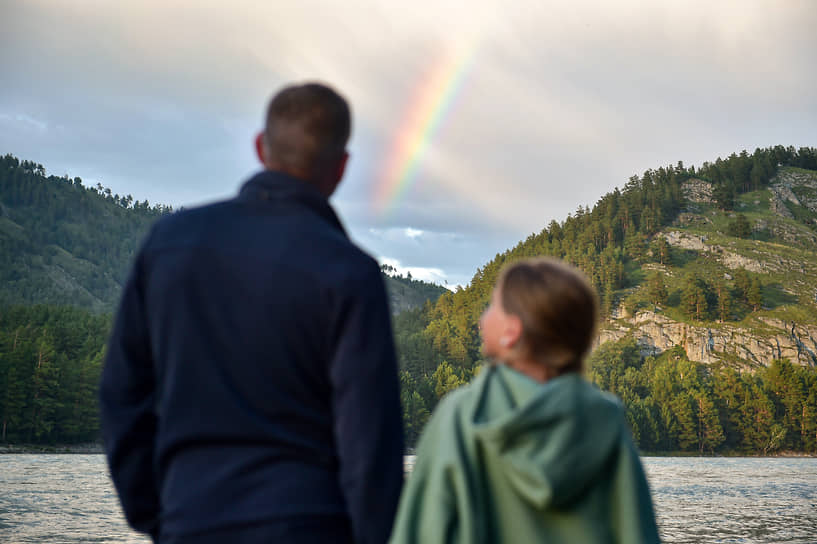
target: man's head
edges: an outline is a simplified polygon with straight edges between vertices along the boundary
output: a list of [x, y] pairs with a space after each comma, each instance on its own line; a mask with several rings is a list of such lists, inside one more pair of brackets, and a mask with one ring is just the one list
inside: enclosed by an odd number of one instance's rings
[[351, 130], [351, 118], [349, 106], [344, 99], [329, 87], [315, 82], [286, 87], [273, 97], [268, 107], [265, 130], [256, 138], [256, 147], [259, 158], [267, 169], [281, 171], [313, 184], [327, 197], [333, 193], [343, 175], [347, 158], [346, 146]]

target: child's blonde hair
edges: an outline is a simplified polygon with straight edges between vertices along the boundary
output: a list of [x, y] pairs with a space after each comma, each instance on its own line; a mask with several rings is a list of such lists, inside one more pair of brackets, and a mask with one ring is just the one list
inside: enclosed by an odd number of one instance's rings
[[519, 349], [524, 350], [526, 356], [547, 366], [556, 375], [572, 372], [582, 372], [584, 359], [593, 342], [596, 331], [598, 316], [598, 301], [596, 292], [583, 273], [576, 268], [555, 258], [536, 258], [512, 262], [501, 271], [497, 284], [500, 293], [503, 310], [520, 318], [523, 330]]

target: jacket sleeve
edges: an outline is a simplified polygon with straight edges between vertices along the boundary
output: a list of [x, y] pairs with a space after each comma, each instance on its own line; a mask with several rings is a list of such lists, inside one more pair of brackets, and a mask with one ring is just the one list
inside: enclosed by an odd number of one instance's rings
[[141, 264], [142, 260], [140, 255], [125, 286], [109, 343], [100, 386], [100, 410], [103, 435], [110, 472], [126, 517], [131, 526], [138, 531], [149, 533], [154, 537], [158, 534], [159, 502], [152, 463], [157, 422], [155, 410], [155, 387], [154, 372], [145, 317]]
[[447, 399], [443, 399], [424, 429], [417, 448], [416, 463], [403, 491], [389, 544], [448, 544], [464, 541], [457, 512], [458, 508], [452, 490], [456, 488], [456, 463], [452, 463], [449, 455], [454, 449], [447, 441], [455, 431], [447, 415]]
[[376, 263], [371, 260], [371, 265], [359, 283], [344, 296], [336, 317], [334, 349], [330, 364], [334, 432], [340, 464], [340, 481], [357, 544], [380, 544], [386, 542], [390, 533], [403, 481], [403, 432], [396, 359], [385, 287]]

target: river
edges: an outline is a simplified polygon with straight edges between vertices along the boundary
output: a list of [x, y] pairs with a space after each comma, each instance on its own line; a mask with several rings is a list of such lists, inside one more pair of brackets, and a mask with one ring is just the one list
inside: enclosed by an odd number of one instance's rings
[[[662, 539], [668, 543], [780, 543], [817, 544], [817, 458], [643, 458], [653, 493]], [[146, 543], [150, 540], [130, 531], [124, 521], [102, 455], [54, 454], [0, 454], [0, 542], [6, 544], [29, 543]], [[411, 466], [413, 458], [408, 456], [406, 465]]]

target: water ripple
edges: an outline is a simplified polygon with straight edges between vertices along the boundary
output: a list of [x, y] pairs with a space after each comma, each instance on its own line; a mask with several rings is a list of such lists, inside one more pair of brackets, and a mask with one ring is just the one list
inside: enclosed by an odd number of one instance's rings
[[[737, 544], [761, 543], [817, 544], [817, 458], [645, 458], [644, 462], [653, 493], [660, 531], [665, 542], [673, 544]], [[0, 542], [9, 544], [49, 542], [70, 544], [84, 542], [145, 544], [150, 540], [130, 530], [125, 522], [101, 455], [7, 454], [0, 457]], [[413, 456], [406, 458], [407, 470], [413, 466]]]

